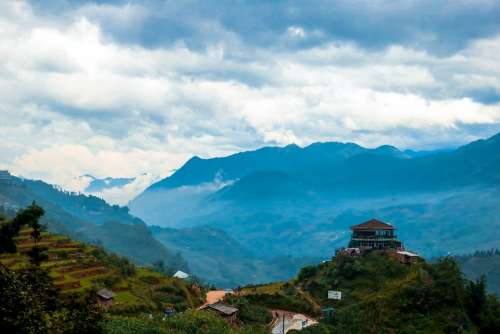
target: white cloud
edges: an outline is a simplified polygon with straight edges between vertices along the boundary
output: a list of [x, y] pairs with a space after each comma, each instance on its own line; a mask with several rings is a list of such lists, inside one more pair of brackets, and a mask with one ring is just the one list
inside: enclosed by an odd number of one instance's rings
[[287, 32], [290, 37], [297, 38], [304, 38], [306, 35], [305, 31], [302, 27], [296, 26], [290, 26], [287, 30]]
[[[196, 51], [187, 48], [182, 41], [165, 48], [151, 48], [119, 42], [106, 36], [106, 21], [112, 21], [113, 29], [125, 31], [129, 22], [140, 23], [150, 14], [140, 6], [87, 5], [56, 21], [37, 16], [25, 2], [0, 3], [0, 125], [2, 158], [0, 165], [26, 177], [41, 178], [73, 190], [82, 190], [84, 185], [74, 177], [88, 173], [100, 177], [135, 177], [147, 171], [149, 175], [127, 186], [125, 190], [111, 189], [102, 194], [110, 201], [122, 203], [153, 179], [167, 175], [192, 155], [217, 156], [268, 144], [308, 144], [314, 141], [340, 140], [369, 145], [396, 144], [402, 147], [436, 147], [443, 143], [464, 142], [474, 138], [461, 125], [500, 124], [500, 104], [487, 105], [474, 101], [463, 93], [473, 89], [495, 89], [500, 93], [500, 60], [496, 56], [500, 47], [500, 36], [479, 40], [453, 55], [441, 57], [396, 45], [377, 51], [367, 50], [350, 43], [332, 43], [295, 52], [282, 51], [278, 54], [269, 50], [252, 48], [233, 38], [217, 42], [206, 50]], [[302, 38], [308, 34], [302, 27], [291, 26], [286, 33]]]

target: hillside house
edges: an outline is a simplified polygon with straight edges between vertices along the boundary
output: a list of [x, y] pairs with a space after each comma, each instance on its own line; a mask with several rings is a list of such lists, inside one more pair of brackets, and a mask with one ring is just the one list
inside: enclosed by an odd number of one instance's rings
[[414, 253], [404, 250], [399, 250], [391, 254], [394, 258], [395, 258], [400, 262], [404, 264], [410, 265], [418, 262], [421, 258], [420, 256]]
[[389, 224], [380, 221], [376, 219], [372, 219], [366, 222], [351, 227], [352, 232], [351, 239], [349, 243], [349, 248], [372, 249], [378, 249], [382, 250], [391, 249], [402, 249], [402, 245], [401, 241], [397, 240], [395, 233], [395, 227]]
[[116, 295], [114, 292], [105, 288], [98, 290], [97, 292], [98, 300], [99, 304], [105, 307], [111, 307], [113, 304], [113, 300]]
[[173, 277], [182, 279], [186, 279], [190, 276], [188, 274], [184, 272], [179, 270], [179, 271], [176, 272], [173, 276]]
[[238, 308], [233, 307], [226, 304], [220, 301], [217, 302], [212, 304], [206, 304], [200, 307], [199, 310], [205, 311], [212, 312], [218, 315], [231, 324], [235, 324], [237, 322], [237, 318]]

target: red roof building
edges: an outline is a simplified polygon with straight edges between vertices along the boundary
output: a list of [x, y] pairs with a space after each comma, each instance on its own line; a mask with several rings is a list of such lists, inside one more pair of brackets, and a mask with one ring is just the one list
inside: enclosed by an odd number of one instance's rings
[[352, 233], [351, 240], [349, 244], [349, 248], [376, 249], [402, 249], [402, 243], [396, 238], [395, 231], [395, 227], [391, 225], [375, 219], [372, 219], [361, 224], [355, 225], [351, 227]]
[[352, 226], [351, 225], [351, 230], [358, 230], [356, 231], [365, 230], [374, 230], [372, 229], [381, 230], [395, 230], [395, 228], [391, 225], [383, 222], [376, 219], [372, 219], [360, 224]]

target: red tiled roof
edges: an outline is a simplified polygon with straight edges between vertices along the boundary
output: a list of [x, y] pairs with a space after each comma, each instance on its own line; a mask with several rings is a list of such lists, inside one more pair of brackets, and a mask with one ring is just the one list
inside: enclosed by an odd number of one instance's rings
[[394, 230], [395, 228], [391, 225], [380, 221], [376, 219], [372, 219], [370, 220], [358, 225], [351, 226], [351, 230], [364, 230], [375, 229], [390, 230]]

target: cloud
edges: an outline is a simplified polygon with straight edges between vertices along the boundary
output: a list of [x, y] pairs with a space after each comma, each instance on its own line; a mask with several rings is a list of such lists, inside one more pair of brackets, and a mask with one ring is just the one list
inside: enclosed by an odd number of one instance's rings
[[[61, 17], [61, 12], [69, 17], [75, 13], [92, 16], [92, 20], [103, 27], [109, 37], [124, 43], [128, 42], [156, 48], [170, 46], [181, 40], [191, 48], [203, 49], [219, 40], [230, 45], [235, 39], [242, 40], [251, 47], [280, 49], [295, 48], [306, 48], [322, 45], [331, 41], [354, 42], [364, 48], [382, 49], [395, 44], [423, 48], [430, 53], [443, 54], [455, 53], [473, 40], [497, 35], [500, 31], [498, 16], [500, 12], [500, 3], [495, 0], [433, 0], [411, 1], [372, 0], [351, 1], [347, 0], [273, 1], [190, 0], [184, 1], [141, 0], [109, 0], [99, 4], [86, 1], [50, 0], [42, 2], [31, 2], [37, 11], [46, 16]], [[299, 27], [306, 33], [307, 41], [290, 45], [283, 37], [289, 27]]]
[[[2, 134], [0, 166], [27, 177], [41, 178], [73, 190], [84, 190], [84, 184], [75, 180], [78, 175], [91, 174], [97, 177], [137, 177], [146, 171], [148, 175], [121, 189], [110, 189], [102, 194], [107, 200], [123, 203], [155, 179], [168, 175], [192, 155], [211, 157], [255, 148], [265, 145], [308, 144], [315, 141], [354, 141], [367, 146], [394, 144], [402, 148], [426, 149], [459, 144], [500, 131], [500, 59], [500, 35], [485, 9], [475, 10], [490, 24], [474, 32], [460, 32], [461, 39], [445, 52], [437, 52], [407, 42], [420, 40], [426, 31], [387, 33], [387, 38], [375, 46], [355, 36], [369, 36], [367, 29], [391, 15], [402, 12], [402, 18], [374, 30], [374, 36], [397, 26], [412, 10], [429, 11], [412, 1], [405, 5], [381, 2], [376, 6], [368, 3], [356, 14], [349, 2], [337, 2], [332, 5], [343, 14], [366, 19], [366, 26], [352, 26], [345, 32], [347, 17], [341, 17], [329, 31], [324, 12], [326, 2], [311, 9], [295, 4], [285, 8], [267, 2], [244, 5], [247, 13], [240, 23], [229, 19], [230, 8], [213, 16], [201, 14], [202, 9], [214, 12], [206, 2], [192, 6], [190, 16], [178, 2], [146, 2], [95, 4], [53, 1], [44, 9], [18, 1], [0, 3], [0, 130]], [[438, 16], [429, 27], [438, 41], [446, 35], [450, 18]], [[152, 42], [147, 35], [152, 23], [165, 18], [156, 33], [170, 40]], [[469, 3], [463, 2], [449, 10], [464, 16]], [[283, 22], [272, 23], [265, 10], [284, 10], [276, 14]], [[495, 2], [484, 2], [484, 8], [496, 11]], [[252, 14], [262, 19], [262, 26], [253, 22]], [[51, 10], [59, 9], [57, 17]]]

